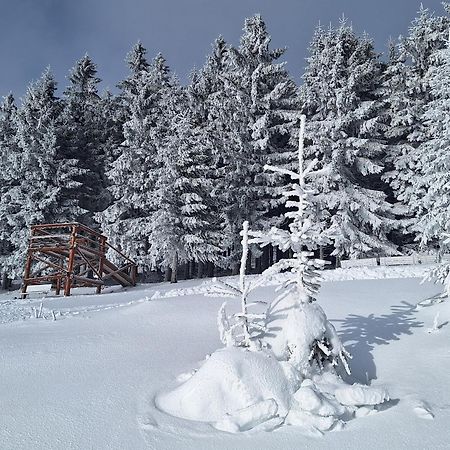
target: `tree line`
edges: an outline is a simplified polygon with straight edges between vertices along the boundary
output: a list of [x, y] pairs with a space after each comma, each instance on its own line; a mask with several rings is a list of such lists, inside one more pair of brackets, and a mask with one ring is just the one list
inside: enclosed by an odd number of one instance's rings
[[[142, 43], [137, 43], [126, 57], [130, 74], [118, 84], [118, 93], [100, 93], [96, 65], [87, 54], [71, 69], [62, 97], [57, 97], [57, 84], [50, 70], [45, 71], [40, 79], [30, 84], [19, 106], [10, 93], [0, 107], [0, 272], [6, 280], [22, 275], [30, 224], [78, 221], [103, 231], [114, 245], [136, 261], [145, 277], [158, 272], [175, 281], [179, 267], [183, 267], [184, 276], [201, 276], [222, 271], [238, 272], [240, 253], [240, 228], [246, 219], [254, 231], [286, 226], [285, 207], [279, 196], [290, 182], [281, 174], [263, 170], [267, 164], [291, 170], [295, 163], [301, 113], [307, 116], [305, 156], [310, 160], [316, 159], [319, 168], [313, 181], [315, 219], [332, 239], [319, 250], [332, 258], [390, 255], [422, 248], [436, 249], [448, 225], [450, 195], [448, 146], [450, 133], [450, 93], [449, 4], [443, 4], [446, 14], [439, 16], [422, 7], [405, 36], [390, 44], [386, 59], [377, 53], [368, 34], [358, 35], [344, 19], [335, 27], [315, 29], [301, 85], [297, 86], [282, 61], [285, 49], [273, 49], [267, 26], [259, 14], [246, 20], [238, 47], [230, 45], [221, 37], [216, 39], [203, 67], [193, 72], [187, 86], [180, 85], [160, 53], [151, 61]], [[252, 248], [253, 270], [260, 271], [283, 256], [271, 247], [260, 249]]]

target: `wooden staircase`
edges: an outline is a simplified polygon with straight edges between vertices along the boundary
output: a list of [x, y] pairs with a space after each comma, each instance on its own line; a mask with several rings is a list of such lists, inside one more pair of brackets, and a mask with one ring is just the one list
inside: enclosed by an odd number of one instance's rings
[[[62, 223], [60, 224], [44, 224], [31, 226], [31, 234], [24, 274], [22, 293], [26, 294], [28, 286], [51, 283], [54, 287], [58, 296], [63, 288], [65, 296], [70, 296], [72, 288], [86, 286], [95, 287], [98, 294], [109, 278], [123, 286], [134, 286], [136, 282], [137, 267], [135, 263], [120, 251], [108, 243], [106, 236], [80, 223]], [[112, 257], [114, 261], [108, 260], [107, 255]]]

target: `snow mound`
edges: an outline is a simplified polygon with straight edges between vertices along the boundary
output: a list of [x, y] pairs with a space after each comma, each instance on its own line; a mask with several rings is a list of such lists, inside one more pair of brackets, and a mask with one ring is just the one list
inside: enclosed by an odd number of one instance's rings
[[385, 388], [360, 385], [355, 384], [350, 386], [346, 386], [336, 389], [334, 394], [336, 398], [342, 405], [351, 406], [377, 405], [389, 400], [389, 396]]
[[[267, 399], [243, 409], [237, 411], [231, 414], [226, 414], [225, 418], [218, 422], [214, 425], [217, 429], [233, 433], [254, 429], [262, 424], [270, 423], [270, 428], [272, 429], [284, 421], [278, 417], [277, 418], [278, 404], [274, 399]], [[268, 431], [267, 427], [264, 431]]]
[[178, 380], [181, 384], [173, 390], [159, 394], [156, 398], [156, 404], [159, 409], [171, 415], [185, 419], [206, 422], [220, 430], [232, 433], [252, 431], [270, 431], [284, 424], [298, 426], [307, 434], [320, 435], [327, 431], [339, 429], [352, 417], [361, 417], [377, 412], [374, 406], [389, 400], [389, 396], [384, 388], [359, 385], [348, 385], [336, 374], [329, 372], [315, 375], [311, 378], [302, 379], [289, 362], [277, 360], [272, 352], [266, 349], [252, 351], [236, 347], [227, 347], [212, 354], [197, 371], [182, 375]]
[[342, 350], [342, 346], [333, 326], [327, 319], [326, 315], [318, 303], [294, 303], [289, 295], [272, 303], [268, 311], [266, 325], [267, 333], [264, 339], [265, 344], [269, 346], [279, 360], [289, 361], [297, 367], [302, 374], [307, 376], [311, 369], [310, 357], [313, 344], [317, 341], [321, 341], [325, 337], [331, 344], [333, 353], [338, 353]]
[[231, 431], [246, 430], [264, 421], [271, 419], [277, 415], [285, 417], [289, 409], [292, 389], [285, 375], [282, 367], [271, 352], [263, 350], [254, 353], [241, 348], [230, 347], [214, 352], [190, 378], [172, 391], [163, 393], [157, 396], [156, 405], [165, 412], [178, 417], [186, 419], [207, 422], [218, 422], [218, 427]]
[[377, 412], [373, 407], [389, 400], [389, 395], [384, 388], [359, 385], [348, 385], [340, 378], [332, 373], [325, 373], [315, 376], [311, 379], [305, 379], [298, 390], [294, 394], [291, 409], [285, 420], [286, 424], [298, 426], [310, 435], [320, 435], [327, 431], [341, 429], [351, 417], [363, 417]]

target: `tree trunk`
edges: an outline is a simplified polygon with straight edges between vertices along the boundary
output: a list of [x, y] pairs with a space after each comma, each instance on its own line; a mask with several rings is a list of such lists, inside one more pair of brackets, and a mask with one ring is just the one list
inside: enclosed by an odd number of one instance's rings
[[263, 270], [262, 265], [262, 257], [258, 257], [256, 260], [256, 265], [255, 269], [258, 274], [262, 273]]
[[204, 270], [205, 266], [203, 262], [201, 261], [198, 262], [197, 271], [197, 278], [203, 278], [204, 274]]
[[164, 281], [166, 282], [170, 281], [171, 277], [171, 269], [168, 265], [165, 269], [164, 277]]
[[340, 255], [337, 255], [336, 258], [335, 264], [335, 268], [340, 268], [341, 266], [341, 259]]
[[188, 271], [187, 278], [190, 279], [194, 278], [195, 268], [195, 262], [193, 261], [189, 261], [188, 266]]
[[176, 251], [173, 256], [172, 265], [171, 270], [172, 268], [171, 278], [170, 282], [173, 283], [177, 283], [178, 279], [178, 255]]
[[233, 263], [232, 271], [232, 275], [238, 275], [240, 270], [240, 265], [239, 263], [235, 263], [234, 265]]
[[268, 245], [263, 248], [262, 263], [262, 271], [266, 270], [271, 265], [270, 260], [271, 254], [269, 245]]
[[207, 276], [211, 278], [212, 277], [214, 276], [214, 264], [212, 262], [208, 262], [207, 265]]
[[321, 244], [321, 246], [319, 246], [319, 258], [320, 260], [324, 260], [324, 248]]
[[2, 282], [2, 289], [6, 290], [9, 289], [10, 285], [11, 285], [10, 281], [12, 281], [8, 278], [8, 274], [5, 272], [3, 273]]

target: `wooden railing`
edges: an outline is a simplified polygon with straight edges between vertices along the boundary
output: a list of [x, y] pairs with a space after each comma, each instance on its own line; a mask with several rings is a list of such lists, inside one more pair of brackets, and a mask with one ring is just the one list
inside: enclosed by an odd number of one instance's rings
[[[124, 286], [136, 285], [137, 265], [128, 257], [107, 242], [107, 238], [99, 232], [79, 223], [61, 223], [59, 224], [41, 224], [32, 226], [30, 240], [24, 274], [22, 292], [26, 294], [27, 286], [51, 282], [54, 286], [57, 294], [63, 289], [66, 296], [70, 295], [72, 287], [87, 286], [96, 287], [96, 292], [100, 293], [106, 279], [112, 278]], [[117, 253], [122, 261], [118, 267], [107, 259], [106, 253], [108, 248]]]

